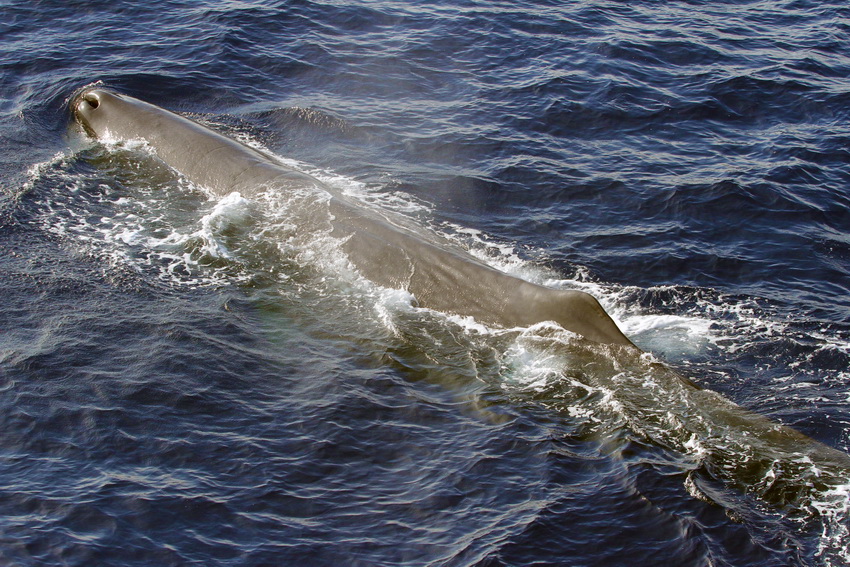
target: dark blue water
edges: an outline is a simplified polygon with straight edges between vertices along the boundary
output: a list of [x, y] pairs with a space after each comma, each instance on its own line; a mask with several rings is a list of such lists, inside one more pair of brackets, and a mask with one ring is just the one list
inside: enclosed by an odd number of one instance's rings
[[[850, 472], [753, 449], [746, 429], [715, 422], [708, 398], [682, 393], [652, 361], [661, 360], [705, 388], [841, 451], [850, 449], [850, 13], [844, 2], [489, 2], [425, 3], [380, 1], [218, 2], [0, 2], [0, 496], [0, 562], [7, 565], [573, 565], [843, 565], [850, 562]], [[84, 138], [71, 124], [66, 104], [76, 89], [95, 82], [176, 111], [272, 152], [367, 205], [392, 209], [510, 272], [550, 286], [591, 290], [650, 358], [625, 363], [546, 325], [505, 331], [414, 307], [408, 295], [362, 282], [323, 234], [294, 232], [284, 196], [213, 198], [171, 171], [139, 144], [98, 144]]]

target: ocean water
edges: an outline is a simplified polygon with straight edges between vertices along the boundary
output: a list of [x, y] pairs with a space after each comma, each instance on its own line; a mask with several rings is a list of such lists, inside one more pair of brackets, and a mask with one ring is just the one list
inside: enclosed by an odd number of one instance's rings
[[[0, 564], [9, 565], [611, 566], [616, 565], [737, 566], [850, 564], [850, 470], [760, 443], [746, 421], [724, 420], [718, 395], [846, 454], [850, 440], [850, 8], [841, 1], [531, 1], [294, 1], [0, 2], [0, 496]], [[98, 143], [83, 136], [67, 112], [70, 96], [96, 83], [173, 110], [273, 154], [369, 207], [389, 209], [505, 271], [542, 284], [592, 292], [646, 355], [627, 360], [548, 324], [504, 330], [418, 307], [406, 291], [381, 289], [360, 278], [322, 228], [296, 231], [291, 205], [320, 195], [212, 196], [158, 161], [151, 149], [137, 142]], [[705, 389], [684, 388], [671, 369]]]

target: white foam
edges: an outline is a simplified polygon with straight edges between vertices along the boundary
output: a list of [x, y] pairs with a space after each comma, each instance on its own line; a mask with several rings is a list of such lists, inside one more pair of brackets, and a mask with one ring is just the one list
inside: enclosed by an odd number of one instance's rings
[[250, 220], [253, 214], [252, 203], [246, 199], [238, 192], [232, 192], [218, 201], [210, 212], [201, 218], [201, 228], [194, 235], [202, 239], [204, 243], [203, 252], [215, 258], [233, 259], [233, 256], [222, 238], [222, 234], [230, 227], [234, 225], [244, 225]]
[[668, 360], [678, 360], [703, 354], [718, 341], [713, 329], [714, 325], [710, 319], [698, 317], [663, 314], [633, 314], [625, 315], [621, 313], [620, 326], [623, 332], [643, 348], [657, 353]]
[[530, 349], [518, 341], [505, 353], [503, 361], [503, 368], [507, 370], [506, 376], [507, 380], [506, 385], [516, 386], [520, 385], [522, 389], [534, 391], [542, 391], [551, 385], [553, 381], [559, 381], [563, 375], [563, 362], [555, 355], [543, 353], [534, 349]]
[[820, 499], [811, 504], [822, 519], [822, 533], [818, 543], [818, 549], [815, 555], [828, 567], [836, 567], [850, 565], [850, 511], [850, 483], [834, 487], [820, 495]]
[[[233, 197], [217, 202], [185, 199], [190, 185], [176, 177], [151, 181], [151, 186], [138, 183], [125, 188], [96, 182], [97, 174], [68, 173], [68, 154], [58, 154], [51, 159], [31, 167], [25, 189], [30, 190], [42, 184], [51, 188], [41, 197], [40, 210], [35, 219], [46, 231], [59, 237], [82, 254], [100, 258], [104, 266], [113, 269], [152, 273], [162, 280], [176, 285], [189, 286], [222, 285], [233, 281], [234, 273], [218, 273], [198, 264], [198, 256], [203, 254], [223, 256], [228, 254], [219, 239], [223, 227], [230, 222], [241, 222], [236, 217], [240, 207], [246, 204]], [[107, 152], [139, 151], [150, 154], [149, 145], [139, 141], [107, 141], [103, 146]], [[194, 237], [205, 242], [202, 254], [189, 254], [184, 248]], [[174, 208], [173, 201], [176, 193], [180, 194], [182, 204], [197, 207], [198, 214]], [[213, 208], [204, 214], [204, 207]]]
[[508, 274], [536, 283], [541, 283], [547, 277], [548, 272], [521, 258], [514, 244], [494, 240], [480, 230], [464, 227], [448, 222], [442, 224], [438, 229], [441, 235], [448, 240], [465, 249], [473, 256], [485, 263]]
[[399, 336], [400, 332], [396, 325], [396, 315], [402, 312], [409, 312], [413, 310], [414, 298], [410, 293], [404, 290], [381, 288], [375, 297], [374, 306], [374, 310], [380, 322], [395, 336]]
[[502, 360], [502, 365], [505, 382], [504, 386], [510, 388], [518, 388], [522, 390], [541, 391], [555, 384], [561, 384], [565, 379], [565, 370], [569, 364], [568, 355], [569, 349], [564, 347], [579, 339], [579, 336], [552, 323], [544, 322], [522, 329], [513, 330], [519, 332], [504, 353]]

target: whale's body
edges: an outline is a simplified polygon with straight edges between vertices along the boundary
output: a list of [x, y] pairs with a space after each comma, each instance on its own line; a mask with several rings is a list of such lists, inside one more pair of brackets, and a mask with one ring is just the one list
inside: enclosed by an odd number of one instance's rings
[[[484, 323], [507, 327], [526, 326], [550, 320], [594, 342], [633, 346], [594, 297], [581, 291], [558, 290], [535, 284], [507, 274], [485, 264], [463, 250], [437, 242], [402, 226], [386, 215], [335, 195], [328, 204], [334, 235], [344, 240], [343, 249], [362, 276], [382, 286], [408, 290], [419, 306], [472, 318]], [[171, 112], [131, 97], [99, 89], [90, 89], [78, 95], [72, 103], [73, 113], [88, 133], [99, 138], [145, 139], [164, 162], [194, 182], [223, 196], [235, 191], [248, 197], [269, 186], [284, 191], [300, 187], [321, 185], [320, 181], [306, 174], [283, 166], [264, 153]]]
[[[583, 292], [557, 290], [527, 282], [488, 266], [461, 249], [402, 226], [403, 222], [335, 195], [327, 204], [332, 233], [344, 240], [342, 246], [354, 266], [367, 278], [382, 286], [404, 289], [411, 292], [420, 306], [474, 318], [485, 323], [513, 328], [551, 320], [595, 343], [623, 345], [619, 363], [641, 358], [641, 351], [630, 342], [593, 297]], [[711, 476], [717, 476], [780, 505], [805, 506], [810, 494], [849, 481], [850, 456], [741, 407], [708, 390], [703, 390], [663, 365], [656, 374], [671, 407], [683, 402], [679, 432], [661, 428], [660, 438], [677, 440], [684, 449], [697, 438], [709, 446], [706, 462]], [[285, 191], [322, 184], [315, 178], [281, 165], [268, 155], [173, 113], [130, 97], [95, 88], [82, 92], [71, 103], [75, 117], [88, 133], [98, 138], [145, 139], [163, 161], [195, 183], [223, 196], [235, 191], [249, 197], [269, 188]], [[639, 403], [666, 405], [660, 392], [647, 397], [645, 391], [636, 390], [622, 395]], [[606, 389], [623, 387], [616, 379], [623, 369], [619, 367], [596, 379]], [[785, 467], [784, 477], [765, 484], [765, 479]], [[593, 361], [585, 365], [590, 374]], [[591, 342], [582, 348], [594, 350]]]

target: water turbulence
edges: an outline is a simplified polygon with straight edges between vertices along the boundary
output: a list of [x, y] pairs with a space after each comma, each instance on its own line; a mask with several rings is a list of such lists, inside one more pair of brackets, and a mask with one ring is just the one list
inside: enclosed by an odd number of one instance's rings
[[[847, 557], [847, 508], [850, 457], [791, 429], [737, 406], [718, 394], [699, 387], [649, 354], [626, 345], [599, 344], [550, 322], [507, 328], [420, 307], [407, 291], [372, 284], [349, 262], [347, 238], [336, 235], [333, 198], [342, 193], [372, 214], [383, 215], [428, 240], [450, 248], [464, 240], [463, 231], [426, 229], [413, 219], [382, 208], [381, 192], [362, 195], [355, 181], [313, 171], [315, 182], [297, 186], [268, 181], [249, 188], [238, 178], [239, 191], [210, 191], [209, 180], [187, 179], [163, 167], [156, 144], [109, 140], [81, 150], [72, 159], [57, 157], [56, 170], [75, 160], [89, 164], [87, 192], [75, 186], [69, 202], [44, 216], [57, 232], [74, 233], [92, 252], [181, 286], [238, 284], [248, 301], [272, 320], [280, 309], [312, 334], [345, 344], [367, 364], [386, 364], [402, 370], [411, 379], [433, 382], [453, 391], [466, 407], [498, 422], [504, 405], [549, 412], [562, 434], [602, 455], [626, 462], [626, 483], [645, 467], [672, 471], [692, 497], [723, 507], [735, 520], [752, 521], [754, 507], [763, 504], [811, 530], [815, 520], [822, 526], [821, 553]], [[616, 305], [616, 294], [597, 289], [603, 304], [611, 304], [626, 329], [647, 326], [645, 321]], [[508, 260], [465, 249], [503, 268]], [[100, 209], [100, 224], [78, 220]], [[534, 267], [513, 265], [508, 269], [534, 271]]]

